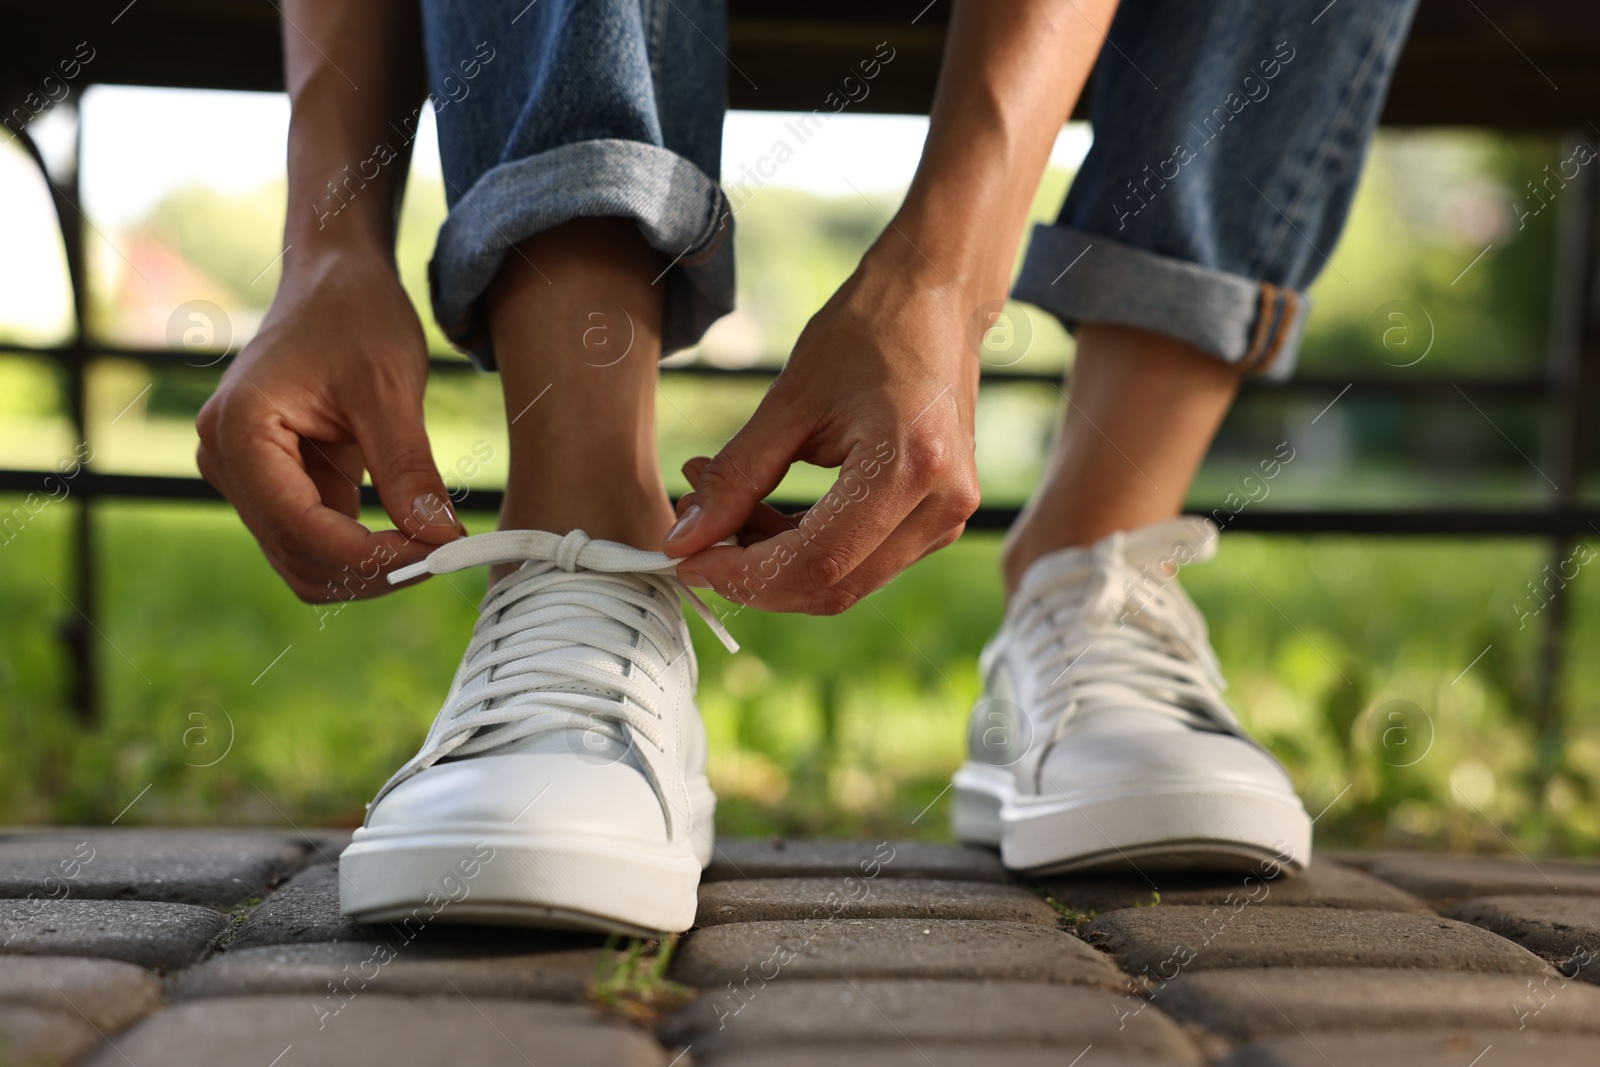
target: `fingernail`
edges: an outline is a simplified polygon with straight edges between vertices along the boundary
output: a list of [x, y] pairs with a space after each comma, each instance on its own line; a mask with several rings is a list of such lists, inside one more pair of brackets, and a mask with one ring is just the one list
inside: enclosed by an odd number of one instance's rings
[[696, 572], [679, 572], [679, 577], [688, 587], [715, 591], [714, 587], [708, 579]]
[[412, 513], [423, 525], [446, 527], [453, 529], [461, 529], [461, 524], [447, 501], [433, 493], [425, 493], [415, 498], [412, 507]]
[[702, 508], [697, 504], [691, 504], [681, 517], [677, 520], [664, 536], [663, 541], [668, 542], [687, 536], [698, 522], [702, 514]]

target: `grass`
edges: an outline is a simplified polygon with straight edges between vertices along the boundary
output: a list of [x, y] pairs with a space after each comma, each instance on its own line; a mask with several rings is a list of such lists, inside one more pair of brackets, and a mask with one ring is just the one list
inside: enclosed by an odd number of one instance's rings
[[[77, 725], [64, 703], [69, 667], [56, 633], [72, 616], [66, 549], [71, 503], [49, 506], [0, 551], [0, 811], [4, 822], [171, 824], [355, 825], [376, 787], [415, 750], [452, 676], [482, 591], [482, 575], [449, 575], [395, 596], [331, 611], [302, 605], [281, 586], [231, 512], [217, 506], [114, 503], [98, 508], [104, 721], [91, 731]], [[1514, 607], [1546, 559], [1536, 542], [1228, 537], [1214, 562], [1185, 571], [1185, 583], [1206, 613], [1242, 719], [1289, 767], [1326, 844], [1387, 845], [1592, 853], [1600, 846], [1600, 690], [1593, 658], [1600, 593], [1582, 575], [1575, 581], [1566, 688], [1567, 726], [1559, 748], [1541, 755], [1529, 724], [1539, 627], [1520, 628]], [[730, 624], [745, 651], [730, 657], [694, 622], [721, 831], [742, 834], [947, 837], [945, 783], [962, 756], [966, 712], [979, 689], [974, 658], [1000, 617], [996, 538], [974, 535], [921, 563], [852, 612], [830, 620], [740, 612]]]
[[633, 939], [621, 953], [613, 952], [617, 941], [615, 936], [608, 938], [594, 975], [587, 986], [587, 996], [596, 1004], [638, 1023], [652, 1026], [663, 1015], [690, 1001], [695, 995], [694, 989], [665, 977], [678, 941], [678, 935], [668, 935], [659, 941]]

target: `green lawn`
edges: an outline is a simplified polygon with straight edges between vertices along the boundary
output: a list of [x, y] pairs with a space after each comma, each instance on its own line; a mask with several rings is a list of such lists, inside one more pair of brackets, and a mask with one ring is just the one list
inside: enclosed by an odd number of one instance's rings
[[[0, 551], [1, 821], [109, 821], [136, 799], [121, 823], [354, 824], [379, 783], [415, 749], [449, 681], [482, 593], [482, 575], [458, 575], [322, 617], [282, 589], [231, 512], [219, 506], [113, 504], [99, 510], [105, 723], [85, 734], [63, 705], [67, 666], [53, 629], [66, 620], [68, 503], [48, 507]], [[1512, 604], [1545, 561], [1536, 543], [1225, 536], [1218, 560], [1187, 571], [1186, 584], [1207, 614], [1242, 717], [1290, 767], [1327, 843], [1505, 849], [1508, 835], [1525, 849], [1594, 852], [1600, 843], [1600, 711], [1593, 658], [1600, 599], [1592, 582], [1577, 580], [1565, 743], [1551, 768], [1538, 769], [1527, 723], [1538, 629], [1519, 630]], [[961, 756], [963, 718], [977, 688], [974, 657], [999, 618], [995, 538], [974, 535], [926, 561], [847, 615], [827, 620], [742, 612], [729, 625], [746, 650], [730, 657], [694, 622], [703, 671], [701, 701], [711, 733], [720, 825], [726, 832], [946, 836], [944, 783]]]

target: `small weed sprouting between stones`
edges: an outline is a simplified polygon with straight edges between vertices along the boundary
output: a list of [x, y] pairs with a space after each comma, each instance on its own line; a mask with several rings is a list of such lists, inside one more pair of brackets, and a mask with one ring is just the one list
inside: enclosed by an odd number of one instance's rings
[[606, 940], [605, 950], [587, 987], [588, 997], [598, 1005], [644, 1025], [653, 1025], [664, 1014], [692, 1000], [697, 993], [694, 989], [666, 978], [666, 973], [679, 935], [669, 935], [659, 941], [632, 939], [620, 956], [613, 953], [618, 938], [614, 935]]
[[1096, 912], [1083, 910], [1068, 906], [1046, 891], [1037, 888], [1033, 890], [1040, 896], [1042, 900], [1056, 912], [1066, 924], [1075, 925], [1091, 920], [1096, 916]]

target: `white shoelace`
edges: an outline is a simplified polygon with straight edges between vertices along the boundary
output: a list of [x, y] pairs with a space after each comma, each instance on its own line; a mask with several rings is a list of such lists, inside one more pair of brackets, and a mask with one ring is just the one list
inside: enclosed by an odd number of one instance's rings
[[[374, 803], [401, 782], [448, 756], [470, 756], [542, 733], [566, 729], [595, 731], [625, 744], [624, 729], [662, 749], [658, 680], [687, 649], [676, 651], [680, 618], [671, 605], [682, 594], [731, 653], [739, 647], [711, 610], [674, 575], [678, 561], [659, 553], [592, 539], [580, 530], [563, 535], [539, 531], [501, 531], [466, 537], [437, 548], [424, 560], [388, 574], [391, 585], [425, 574], [439, 575], [483, 565], [532, 562], [498, 582], [490, 591], [447, 698], [420, 751], [385, 784]], [[622, 661], [622, 667], [573, 655], [572, 651], [596, 649]], [[618, 623], [639, 635], [638, 641], [623, 640], [608, 623]]]
[[[1239, 733], [1237, 718], [1219, 694], [1226, 684], [1209, 642], [1205, 620], [1175, 580], [1154, 569], [1144, 570], [1127, 561], [1123, 534], [1115, 534], [1094, 546], [1081, 567], [1063, 570], [1028, 588], [1028, 598], [1015, 609], [1011, 623], [1022, 640], [1026, 661], [1034, 666], [1038, 722], [1051, 724], [1041, 751], [1059, 739], [1075, 716], [1096, 708], [1139, 708], [1180, 715], [1196, 727]], [[1215, 537], [1200, 545], [1192, 559], [1203, 561], [1214, 553]]]

